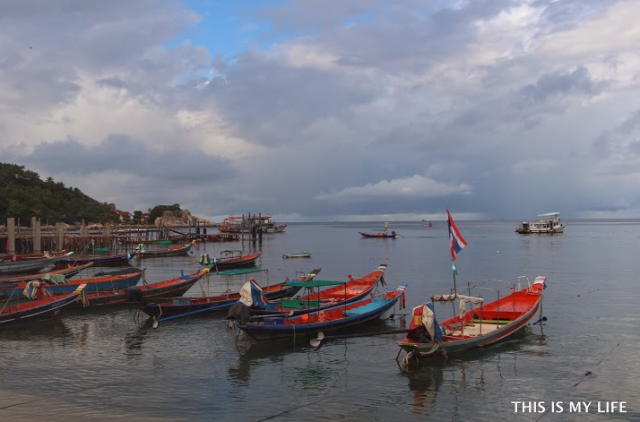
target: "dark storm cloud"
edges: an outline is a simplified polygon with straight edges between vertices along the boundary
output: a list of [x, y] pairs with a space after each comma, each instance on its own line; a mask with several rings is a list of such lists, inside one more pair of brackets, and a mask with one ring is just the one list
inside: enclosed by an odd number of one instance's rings
[[524, 103], [538, 103], [547, 101], [550, 98], [568, 95], [575, 95], [594, 96], [600, 94], [605, 87], [605, 84], [593, 82], [587, 69], [583, 67], [579, 67], [571, 72], [557, 72], [544, 75], [537, 80], [535, 84], [529, 85], [521, 89], [521, 93]]
[[[6, 60], [0, 59], [0, 70], [7, 81], [11, 81], [11, 87], [20, 95], [14, 99], [23, 107], [43, 108], [74, 101], [83, 83], [83, 73], [93, 71], [102, 72], [117, 69], [139, 84], [165, 84], [173, 79], [180, 64], [186, 62], [178, 56], [183, 53], [193, 61], [194, 53], [187, 50], [171, 58], [152, 53], [151, 46], [170, 41], [188, 26], [197, 22], [197, 15], [182, 10], [179, 3], [166, 1], [139, 1], [117, 0], [105, 2], [91, 2], [80, 0], [42, 1], [5, 0], [0, 8], [0, 47]], [[148, 72], [143, 74], [145, 67]]]
[[[335, 67], [324, 69], [305, 67], [293, 67], [287, 63], [262, 54], [249, 53], [238, 55], [222, 77], [213, 80], [207, 90], [225, 112], [228, 119], [237, 125], [239, 134], [252, 142], [267, 145], [276, 145], [306, 141], [301, 134], [310, 125], [328, 118], [338, 121], [350, 121], [355, 110], [370, 105], [384, 97], [420, 96], [421, 87], [417, 86], [414, 93], [403, 94], [404, 88], [395, 87], [397, 94], [389, 94], [384, 78], [394, 75], [399, 77], [420, 74], [472, 40], [473, 32], [469, 25], [476, 20], [496, 16], [504, 2], [475, 2], [460, 10], [434, 10], [435, 4], [382, 2], [345, 5], [341, 2], [296, 2], [268, 9], [262, 13], [274, 19], [274, 31], [281, 31], [279, 22], [300, 24], [308, 16], [317, 16], [321, 27], [337, 27], [337, 30], [297, 41], [300, 47], [312, 51], [317, 48], [322, 52], [335, 56]], [[343, 21], [359, 13], [365, 6], [376, 11], [370, 21], [364, 21], [356, 30], [342, 29]], [[394, 112], [403, 113], [401, 104]]]
[[599, 134], [591, 146], [592, 151], [599, 160], [605, 163], [613, 157], [623, 157], [624, 161], [617, 161], [612, 165], [608, 165], [609, 171], [618, 174], [624, 174], [630, 171], [635, 172], [639, 162], [634, 160], [640, 157], [640, 109], [628, 114], [618, 125]]
[[212, 182], [227, 179], [235, 174], [233, 166], [223, 158], [205, 155], [197, 151], [166, 150], [150, 148], [123, 135], [112, 135], [96, 146], [87, 146], [74, 139], [38, 144], [31, 154], [24, 155], [17, 153], [9, 154], [17, 161], [25, 163], [54, 174], [67, 174], [83, 175], [116, 171], [146, 179], [151, 179], [160, 184], [179, 182], [207, 181]]
[[218, 104], [222, 105], [228, 119], [236, 125], [238, 135], [258, 144], [273, 145], [301, 142], [301, 138], [297, 135], [315, 121], [331, 116], [341, 116], [349, 112], [349, 108], [372, 101], [375, 97], [375, 88], [366, 81], [312, 69], [296, 69], [250, 55], [244, 55], [224, 80], [218, 79], [208, 87]]
[[[139, 0], [89, 1], [5, 0], [0, 17], [0, 138], [5, 156], [63, 181], [90, 188], [86, 193], [141, 209], [160, 203], [181, 203], [202, 215], [220, 215], [252, 211], [308, 216], [422, 213], [441, 211], [446, 204], [460, 211], [512, 217], [559, 209], [565, 216], [589, 203], [596, 209], [601, 202], [632, 203], [638, 189], [630, 176], [626, 187], [600, 176], [621, 168], [619, 175], [632, 175], [638, 151], [638, 117], [629, 113], [637, 96], [636, 31], [631, 15], [639, 8], [631, 1], [622, 8], [615, 1], [388, 1], [384, 0], [324, 1], [304, 0], [275, 3], [242, 16], [270, 28], [259, 41], [250, 35], [247, 45], [264, 47], [231, 55], [208, 50], [185, 35], [202, 21], [197, 13], [217, 13], [214, 2], [192, 3], [212, 10], [187, 11], [189, 3]], [[597, 37], [600, 30], [620, 26], [620, 36]], [[588, 142], [601, 135], [594, 147], [607, 153], [589, 154]], [[597, 184], [602, 200], [590, 200]]]

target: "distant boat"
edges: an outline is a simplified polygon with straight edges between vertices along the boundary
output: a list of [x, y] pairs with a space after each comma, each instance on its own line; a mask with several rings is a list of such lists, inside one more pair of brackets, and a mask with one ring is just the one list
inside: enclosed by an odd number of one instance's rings
[[311, 253], [309, 252], [298, 252], [300, 253], [283, 254], [283, 259], [290, 258], [311, 258]]
[[394, 238], [394, 240], [397, 236], [397, 234], [395, 231], [391, 231], [391, 233], [389, 233], [385, 231], [380, 231], [378, 232], [373, 233], [365, 232], [359, 232], [360, 235], [365, 238]]
[[560, 212], [553, 212], [537, 215], [541, 219], [534, 221], [524, 221], [514, 230], [518, 233], [523, 234], [552, 234], [563, 233], [564, 230], [567, 224], [559, 219]]

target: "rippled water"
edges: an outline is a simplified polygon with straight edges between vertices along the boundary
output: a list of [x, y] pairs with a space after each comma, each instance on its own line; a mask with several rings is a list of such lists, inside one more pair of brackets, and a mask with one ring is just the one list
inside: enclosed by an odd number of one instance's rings
[[[0, 421], [207, 421], [369, 421], [419, 420], [452, 421], [489, 420], [493, 421], [640, 420], [638, 334], [638, 276], [640, 268], [636, 245], [640, 239], [640, 222], [570, 222], [565, 234], [554, 236], [521, 236], [513, 232], [514, 222], [457, 222], [469, 245], [458, 256], [458, 288], [492, 279], [486, 285], [505, 289], [521, 275], [549, 277], [542, 313], [549, 319], [544, 326], [531, 325], [522, 333], [502, 344], [452, 357], [434, 359], [403, 373], [395, 360], [402, 334], [329, 340], [317, 351], [304, 340], [250, 346], [225, 325], [224, 314], [172, 320], [154, 330], [147, 319], [130, 309], [92, 308], [66, 311], [60, 320], [0, 330]], [[273, 283], [322, 266], [321, 279], [338, 279], [367, 274], [383, 262], [390, 265], [385, 275], [390, 288], [408, 282], [407, 308], [423, 303], [433, 293], [447, 293], [452, 283], [446, 224], [438, 221], [431, 229], [420, 223], [400, 223], [392, 226], [402, 236], [397, 239], [362, 239], [356, 231], [376, 228], [369, 224], [303, 224], [290, 226], [285, 234], [266, 236], [257, 248], [263, 252], [259, 265], [269, 269], [269, 276], [256, 275], [261, 283]], [[199, 254], [218, 255], [222, 249], [243, 247], [241, 243], [201, 244], [195, 256], [144, 260], [148, 283], [196, 270]], [[599, 414], [592, 409], [588, 414], [540, 412], [515, 412], [513, 401], [541, 401], [548, 410], [551, 402], [586, 401], [625, 401], [627, 413]], [[212, 277], [209, 284], [194, 286], [187, 295], [238, 289], [244, 279]], [[407, 327], [406, 311], [396, 311], [394, 319], [378, 321], [366, 330], [385, 331]], [[313, 252], [312, 259], [282, 259], [282, 253]], [[490, 289], [473, 292], [492, 299]], [[244, 242], [245, 251], [255, 247]]]

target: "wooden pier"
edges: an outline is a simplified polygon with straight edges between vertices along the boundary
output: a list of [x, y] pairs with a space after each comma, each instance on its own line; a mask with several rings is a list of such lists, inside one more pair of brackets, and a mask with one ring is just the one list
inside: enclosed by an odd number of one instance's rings
[[83, 224], [76, 226], [70, 226], [59, 223], [54, 226], [41, 226], [40, 220], [34, 217], [31, 221], [31, 227], [21, 227], [16, 225], [15, 219], [8, 217], [5, 231], [0, 231], [0, 254], [14, 254], [60, 250], [79, 252], [92, 249], [105, 248], [115, 251], [133, 249], [140, 243], [154, 243], [168, 240], [176, 243], [189, 242], [194, 240], [205, 242], [227, 242], [239, 240], [239, 235], [222, 233], [208, 234], [206, 227], [175, 227], [96, 225], [87, 226]]

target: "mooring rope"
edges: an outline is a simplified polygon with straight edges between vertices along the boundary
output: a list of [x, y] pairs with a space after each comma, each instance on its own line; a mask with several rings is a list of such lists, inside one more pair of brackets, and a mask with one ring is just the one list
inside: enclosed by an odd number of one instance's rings
[[254, 422], [261, 422], [273, 419], [296, 410], [312, 405], [316, 404], [323, 401], [337, 397], [342, 397], [345, 393], [354, 391], [362, 388], [369, 385], [369, 383], [366, 383], [352, 389], [348, 389], [325, 397], [320, 398], [311, 402], [292, 407], [279, 413], [260, 419], [259, 419]]
[[[600, 365], [607, 357], [611, 355], [616, 348], [621, 344], [619, 343], [615, 344], [612, 349], [594, 365], [596, 367]], [[586, 371], [583, 375], [581, 379], [569, 387], [567, 388], [572, 388], [576, 387], [589, 376], [594, 372], [590, 371]], [[549, 407], [537, 420], [536, 418], [535, 422], [541, 421], [540, 420], [549, 413], [550, 409]]]

